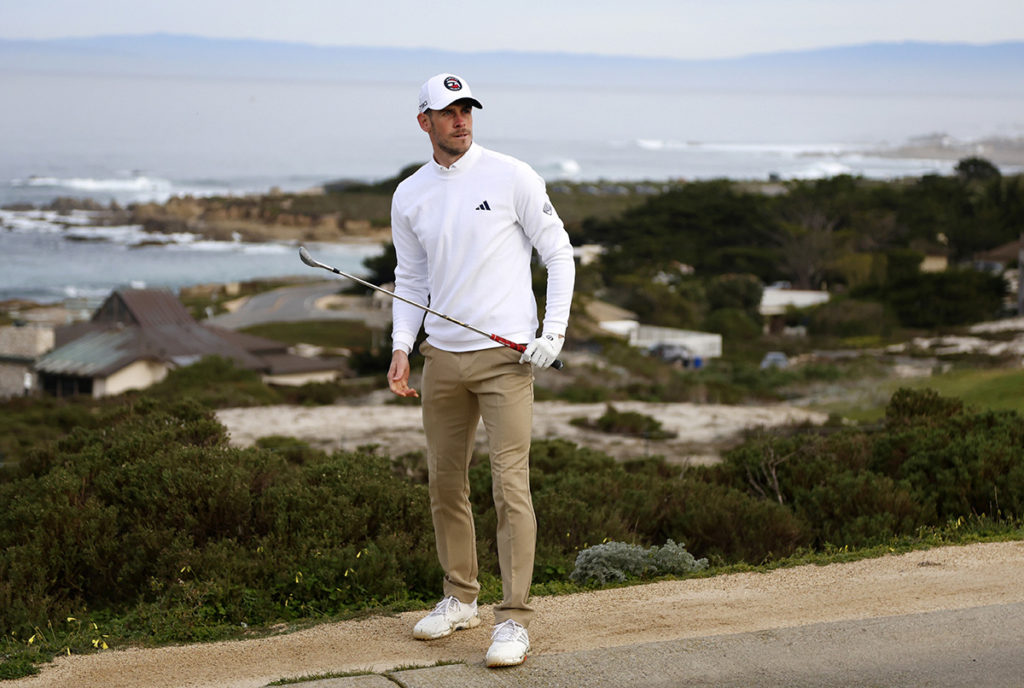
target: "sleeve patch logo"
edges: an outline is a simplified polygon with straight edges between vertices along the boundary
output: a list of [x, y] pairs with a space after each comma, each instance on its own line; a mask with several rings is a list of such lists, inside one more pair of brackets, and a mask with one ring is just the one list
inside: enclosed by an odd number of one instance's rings
[[448, 76], [444, 81], [444, 85], [448, 90], [453, 91], [459, 91], [463, 88], [461, 81], [457, 78], [453, 76]]
[[553, 206], [549, 203], [545, 203], [545, 204], [542, 209], [544, 213], [548, 215], [552, 215], [553, 211]]

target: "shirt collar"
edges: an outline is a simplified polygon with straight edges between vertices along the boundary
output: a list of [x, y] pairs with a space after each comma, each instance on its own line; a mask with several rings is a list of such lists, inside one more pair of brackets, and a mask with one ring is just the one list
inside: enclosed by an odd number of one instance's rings
[[431, 160], [436, 171], [442, 175], [448, 176], [457, 174], [471, 167], [482, 154], [483, 148], [473, 141], [465, 154], [464, 154], [449, 167], [442, 166], [432, 158]]

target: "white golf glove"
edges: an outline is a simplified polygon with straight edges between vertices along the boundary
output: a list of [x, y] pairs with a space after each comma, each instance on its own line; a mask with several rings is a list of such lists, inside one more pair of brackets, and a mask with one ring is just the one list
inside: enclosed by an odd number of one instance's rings
[[520, 359], [519, 363], [529, 363], [538, 368], [548, 368], [556, 360], [564, 342], [564, 338], [554, 334], [547, 333], [537, 338], [527, 346]]

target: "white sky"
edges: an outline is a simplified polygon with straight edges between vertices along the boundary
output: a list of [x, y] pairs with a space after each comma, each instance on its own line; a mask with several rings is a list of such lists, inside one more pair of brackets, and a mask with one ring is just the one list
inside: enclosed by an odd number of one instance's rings
[[511, 50], [529, 52], [561, 52], [689, 58], [710, 58], [864, 43], [911, 40], [920, 41], [986, 43], [1024, 39], [1024, 0], [501, 0], [237, 0], [0, 0], [0, 38], [44, 38], [161, 32], [230, 38], [253, 38], [325, 45], [427, 47], [463, 51]]

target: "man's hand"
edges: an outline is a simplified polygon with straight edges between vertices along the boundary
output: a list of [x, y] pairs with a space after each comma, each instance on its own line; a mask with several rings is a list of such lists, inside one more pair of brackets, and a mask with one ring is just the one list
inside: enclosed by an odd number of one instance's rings
[[407, 353], [400, 350], [394, 350], [391, 363], [387, 376], [390, 390], [395, 394], [401, 397], [418, 397], [416, 390], [408, 386], [408, 382], [410, 374], [410, 366]]
[[552, 334], [543, 334], [528, 345], [520, 359], [519, 363], [530, 363], [538, 368], [548, 368], [556, 360], [564, 341], [563, 336]]

